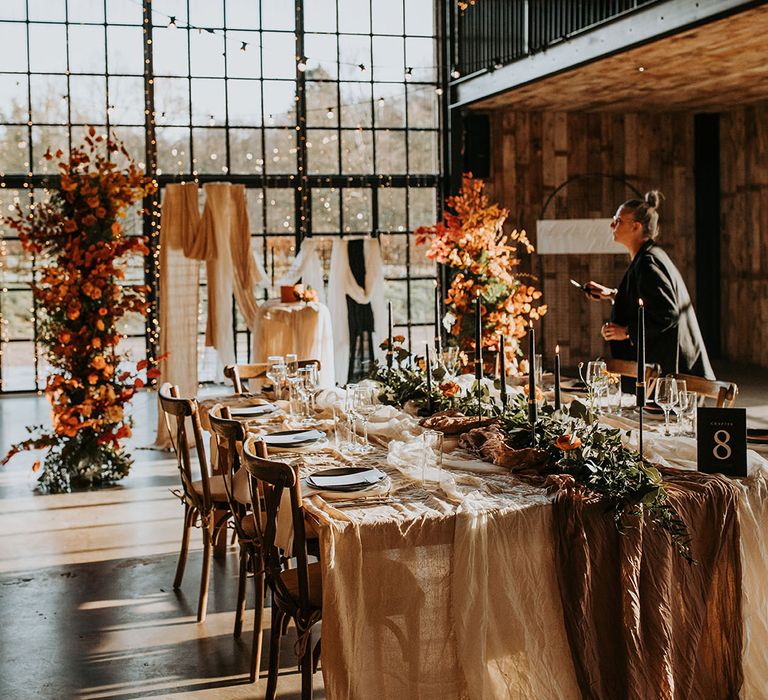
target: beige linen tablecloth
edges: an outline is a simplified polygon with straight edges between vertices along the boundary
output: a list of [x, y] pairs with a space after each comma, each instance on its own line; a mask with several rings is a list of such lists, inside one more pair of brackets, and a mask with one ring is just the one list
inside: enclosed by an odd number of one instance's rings
[[[307, 497], [306, 509], [318, 519], [322, 555], [324, 595], [323, 638], [323, 672], [328, 698], [440, 698], [518, 698], [555, 699], [580, 697], [565, 631], [555, 566], [551, 499], [541, 490], [491, 468], [486, 472], [446, 469], [443, 489], [428, 492], [414, 483], [414, 461], [393, 442], [388, 463], [382, 450], [378, 466], [389, 473], [394, 493], [390, 499], [363, 501], [357, 507], [335, 505], [317, 496]], [[764, 698], [768, 682], [768, 550], [761, 533], [768, 530], [768, 494], [764, 461], [751, 455], [751, 477], [737, 483], [741, 493], [740, 506], [744, 637], [742, 698]], [[691, 444], [657, 436], [652, 442], [656, 454], [672, 464], [677, 453], [684, 469], [690, 457]]]
[[330, 312], [324, 304], [318, 302], [302, 303], [283, 303], [277, 300], [268, 300], [259, 307], [253, 327], [253, 363], [265, 362], [270, 355], [284, 355], [294, 352], [301, 359], [316, 359], [321, 361], [320, 380], [320, 388], [334, 387], [334, 354]]

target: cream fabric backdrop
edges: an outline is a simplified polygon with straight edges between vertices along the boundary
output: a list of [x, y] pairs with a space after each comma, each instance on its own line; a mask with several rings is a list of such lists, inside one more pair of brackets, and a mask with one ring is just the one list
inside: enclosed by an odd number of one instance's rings
[[322, 265], [317, 248], [317, 242], [311, 238], [306, 238], [302, 241], [300, 250], [288, 272], [278, 281], [276, 286], [287, 286], [297, 284], [301, 278], [303, 286], [313, 288], [317, 293], [319, 302], [325, 302], [325, 294]]

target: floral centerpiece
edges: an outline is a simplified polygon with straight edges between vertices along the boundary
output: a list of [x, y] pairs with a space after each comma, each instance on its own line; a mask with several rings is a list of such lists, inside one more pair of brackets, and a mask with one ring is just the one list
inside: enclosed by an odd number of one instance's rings
[[[43, 311], [37, 333], [52, 371], [46, 382], [45, 393], [52, 407], [52, 428], [30, 427], [31, 437], [12, 446], [2, 464], [22, 450], [48, 448], [39, 480], [42, 489], [53, 492], [111, 482], [126, 475], [133, 461], [120, 442], [131, 435], [131, 421], [124, 409], [144, 381], [137, 374], [147, 367], [147, 361], [138, 362], [135, 372], [119, 367], [126, 358], [116, 349], [121, 339], [117, 324], [128, 312], [147, 314], [146, 285], [122, 285], [124, 256], [149, 253], [143, 237], [125, 237], [121, 220], [130, 206], [155, 191], [155, 184], [133, 163], [121, 141], [97, 134], [92, 126], [82, 146], [72, 148], [67, 159], [61, 151], [44, 155], [49, 160], [58, 159], [59, 183], [47, 202], [34, 204], [26, 215], [19, 206], [14, 216], [3, 218], [4, 223], [17, 231], [25, 252], [50, 258], [32, 285], [33, 296]], [[127, 164], [120, 168], [113, 158], [126, 158]], [[42, 466], [39, 460], [32, 465], [35, 472]], [[157, 376], [155, 369], [148, 370], [147, 377]]]
[[[499, 335], [503, 335], [511, 341], [507, 344], [513, 369], [520, 354], [519, 339], [525, 336], [529, 322], [546, 314], [547, 306], [541, 303], [542, 292], [532, 285], [532, 276], [516, 271], [520, 264], [519, 248], [530, 254], [534, 249], [523, 230], [504, 233], [502, 228], [509, 211], [490, 202], [484, 191], [484, 182], [465, 173], [460, 194], [447, 198], [443, 220], [432, 226], [420, 227], [415, 232], [418, 244], [430, 243], [427, 257], [448, 267], [453, 273], [444, 301], [447, 307], [444, 322], [456, 344], [464, 351], [475, 351], [475, 298], [480, 295], [483, 327], [482, 344], [484, 350], [497, 351]], [[493, 369], [493, 358], [488, 356], [489, 370]]]

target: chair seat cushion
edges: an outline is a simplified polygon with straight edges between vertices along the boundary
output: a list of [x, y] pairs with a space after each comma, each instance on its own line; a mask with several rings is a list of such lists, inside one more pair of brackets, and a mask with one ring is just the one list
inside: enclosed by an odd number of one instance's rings
[[[209, 487], [212, 501], [217, 502], [226, 503], [227, 499], [224, 481], [224, 477], [221, 475], [214, 475], [209, 478]], [[203, 484], [202, 480], [198, 480], [191, 483], [197, 495], [201, 497], [203, 496]]]
[[[308, 563], [309, 597], [311, 605], [318, 608], [322, 608], [322, 585], [321, 566], [319, 562]], [[280, 574], [283, 582], [293, 598], [298, 601], [299, 597], [298, 576], [297, 569], [287, 569]]]

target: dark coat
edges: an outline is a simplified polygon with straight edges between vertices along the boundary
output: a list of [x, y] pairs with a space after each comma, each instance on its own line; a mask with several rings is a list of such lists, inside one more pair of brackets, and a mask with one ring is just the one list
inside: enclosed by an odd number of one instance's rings
[[636, 347], [638, 315], [638, 300], [642, 298], [645, 306], [646, 360], [648, 364], [657, 363], [661, 366], [662, 374], [682, 373], [715, 379], [688, 291], [680, 273], [664, 250], [649, 239], [643, 246], [632, 261], [619, 286], [612, 309], [611, 321], [628, 328], [630, 339], [625, 341], [611, 341], [612, 354], [615, 358], [636, 360], [637, 354]]

